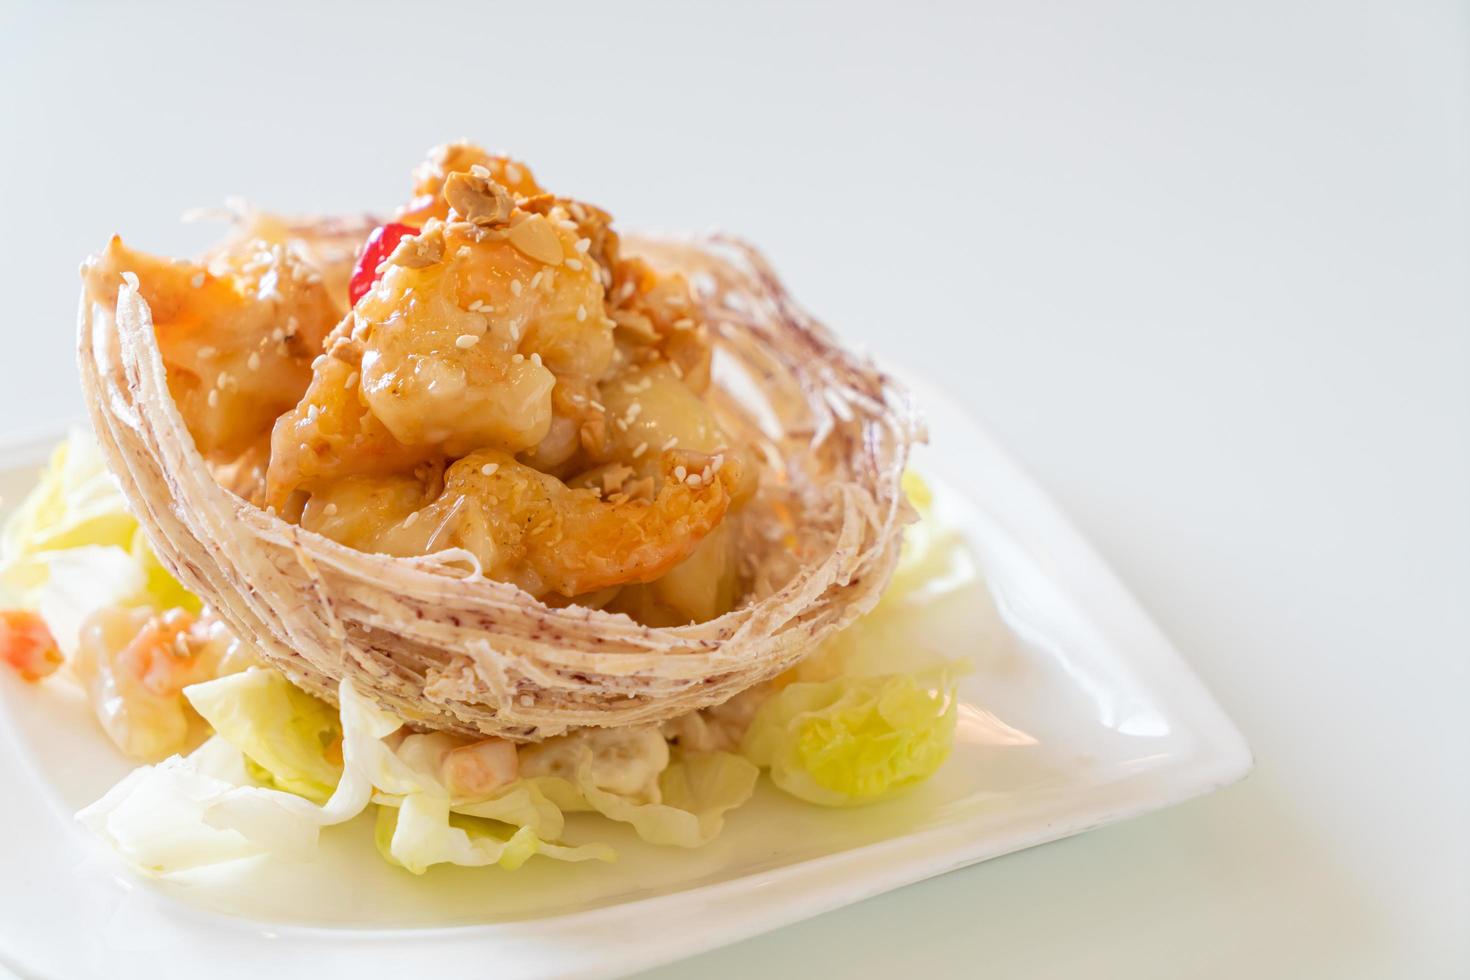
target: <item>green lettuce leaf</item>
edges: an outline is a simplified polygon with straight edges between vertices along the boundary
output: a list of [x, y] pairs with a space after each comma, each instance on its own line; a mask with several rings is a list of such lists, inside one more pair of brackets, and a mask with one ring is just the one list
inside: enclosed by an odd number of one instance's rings
[[956, 717], [955, 685], [959, 670], [940, 668], [912, 673], [837, 678], [823, 682], [798, 682], [787, 685], [760, 707], [742, 745], [743, 754], [758, 766], [767, 767], [776, 786], [801, 799], [828, 806], [848, 806], [884, 799], [931, 776], [951, 753]]
[[390, 862], [418, 875], [434, 865], [445, 863], [463, 866], [495, 866], [514, 871], [537, 853], [559, 861], [576, 862], [590, 860], [615, 861], [615, 852], [605, 844], [595, 843], [573, 846], [552, 843], [542, 838], [531, 824], [512, 829], [498, 822], [451, 811], [448, 797], [432, 793], [415, 793], [402, 798], [397, 805], [379, 805], [374, 835], [379, 852]]
[[274, 670], [255, 668], [189, 687], [183, 692], [198, 713], [213, 727], [218, 736], [238, 748], [248, 761], [247, 770], [262, 783], [322, 803], [329, 799], [342, 775], [340, 756], [341, 727], [336, 709], [296, 687]]
[[[341, 777], [327, 802], [320, 805], [297, 794], [254, 784], [241, 749], [217, 734], [188, 756], [174, 756], [157, 765], [140, 767], [76, 816], [80, 822], [136, 866], [153, 873], [166, 874], [265, 853], [305, 859], [314, 853], [321, 828], [348, 820], [367, 809], [375, 785], [399, 777], [391, 762], [392, 754], [382, 740], [398, 729], [402, 722], [373, 705], [344, 680], [338, 690], [341, 711], [343, 763]], [[258, 732], [241, 741], [260, 742]]]
[[147, 603], [160, 610], [182, 608], [196, 615], [203, 609], [203, 602], [189, 591], [162, 565], [140, 527], [134, 534], [129, 547], [129, 552], [144, 573], [143, 595]]
[[899, 560], [878, 605], [868, 618], [901, 615], [973, 582], [978, 575], [978, 569], [961, 533], [946, 524], [936, 513], [935, 498], [928, 484], [911, 469], [903, 476], [903, 488], [920, 519], [905, 528]]
[[753, 793], [759, 774], [759, 768], [738, 754], [715, 752], [684, 757], [673, 762], [659, 777], [661, 801], [640, 803], [599, 788], [585, 774], [580, 774], [575, 788], [592, 808], [607, 818], [630, 824], [641, 839], [652, 844], [693, 848], [709, 842], [722, 832], [726, 812], [747, 802]]
[[[158, 609], [181, 608], [197, 613], [203, 605], [161, 565], [131, 513], [90, 433], [75, 428], [54, 451], [38, 483], [0, 529], [0, 582], [41, 611], [65, 652], [74, 647], [75, 615], [65, 616], [53, 624], [46, 604], [72, 611], [111, 604], [148, 605]], [[83, 603], [68, 583], [57, 583], [58, 563], [65, 559], [70, 569], [83, 562], [95, 567], [101, 587]], [[131, 585], [128, 594], [116, 594], [120, 580]], [[124, 578], [119, 571], [119, 565], [131, 567]]]
[[697, 847], [716, 837], [722, 831], [725, 812], [749, 800], [759, 775], [758, 767], [733, 753], [692, 754], [671, 760], [667, 744], [656, 728], [582, 731], [522, 750], [522, 781], [531, 781], [564, 812], [594, 811], [610, 819], [630, 824], [643, 840], [658, 845]]
[[66, 440], [55, 448], [38, 484], [9, 517], [0, 536], [0, 574], [9, 587], [24, 592], [40, 587], [47, 579], [46, 562], [39, 557], [49, 552], [87, 546], [111, 546], [127, 551], [138, 525], [128, 511], [97, 447], [88, 433], [74, 428]]
[[491, 820], [521, 828], [528, 828], [537, 836], [545, 840], [555, 840], [562, 835], [565, 824], [563, 810], [548, 798], [542, 789], [533, 780], [518, 780], [491, 799], [471, 802], [457, 802], [452, 806], [455, 812], [466, 816]]

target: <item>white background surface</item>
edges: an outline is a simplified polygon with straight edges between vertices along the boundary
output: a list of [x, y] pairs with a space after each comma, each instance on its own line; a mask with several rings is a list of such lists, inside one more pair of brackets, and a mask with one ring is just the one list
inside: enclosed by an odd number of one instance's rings
[[406, 193], [408, 169], [433, 142], [464, 135], [523, 155], [551, 187], [605, 204], [626, 223], [671, 228], [727, 227], [765, 247], [802, 300], [845, 334], [910, 363], [958, 392], [1058, 498], [1180, 646], [1253, 743], [1259, 771], [1247, 782], [1205, 801], [936, 879], [658, 972], [659, 977], [831, 976], [1156, 977], [1464, 977], [1470, 970], [1470, 224], [1470, 15], [1463, 4], [1154, 3], [815, 5], [576, 4], [532, 5], [128, 5], [0, 2], [0, 286], [0, 436], [45, 426], [79, 409], [70, 359], [78, 261], [116, 230], [144, 249], [184, 252], [203, 244], [204, 232], [174, 223], [180, 211], [236, 192], [278, 210], [388, 208]]

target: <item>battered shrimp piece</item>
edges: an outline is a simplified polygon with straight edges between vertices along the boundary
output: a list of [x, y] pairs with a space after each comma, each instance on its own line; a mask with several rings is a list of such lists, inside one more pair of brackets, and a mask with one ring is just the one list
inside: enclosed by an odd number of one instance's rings
[[575, 237], [537, 214], [512, 218], [505, 237], [478, 239], [476, 226], [460, 221], [443, 227], [438, 246], [433, 225], [419, 239], [430, 252], [442, 251], [442, 259], [417, 270], [397, 264], [359, 304], [356, 313], [363, 330], [362, 384], [366, 405], [402, 443], [440, 445], [453, 456], [486, 446], [514, 452], [534, 446], [547, 434], [551, 411], [551, 390], [557, 375], [597, 377], [612, 359], [611, 329], [601, 314], [601, 287], [591, 267], [567, 268], [564, 261], [575, 254]]
[[675, 374], [694, 394], [703, 394], [709, 385], [712, 351], [706, 328], [699, 322], [696, 306], [687, 281], [681, 274], [661, 274], [641, 259], [616, 257], [611, 264], [612, 281], [609, 291], [612, 306], [608, 315], [616, 322], [620, 356], [633, 365], [660, 359], [668, 363]]
[[263, 444], [277, 416], [295, 404], [311, 381], [311, 363], [340, 313], [313, 270], [284, 247], [258, 242], [217, 261], [214, 272], [197, 263], [161, 259], [131, 250], [116, 237], [84, 272], [93, 301], [113, 304], [124, 273], [135, 274], [141, 295], [150, 307], [171, 393], [200, 452], [213, 463], [228, 462]]
[[378, 283], [364, 295], [318, 365], [306, 397], [276, 424], [269, 478], [269, 500], [280, 508], [294, 490], [355, 474], [389, 472], [440, 456], [457, 456], [484, 447], [512, 453], [536, 449], [553, 432], [553, 388], [564, 387], [562, 401], [578, 412], [590, 411], [590, 398], [568, 403], [565, 392], [590, 389], [613, 361], [612, 323], [603, 314], [603, 290], [595, 264], [580, 260], [576, 233], [540, 214], [516, 210], [504, 188], [480, 174], [455, 173], [444, 184], [456, 218], [448, 224], [432, 219], [419, 235], [403, 239]]
[[422, 546], [433, 533], [427, 526], [420, 528], [409, 518], [433, 500], [442, 487], [442, 479], [435, 481], [433, 467], [422, 467], [410, 474], [356, 475], [345, 477], [319, 487], [306, 502], [300, 520], [300, 525], [360, 551], [404, 556], [423, 553]]
[[228, 268], [264, 247], [280, 245], [320, 276], [323, 286], [335, 307], [344, 312], [350, 307], [348, 284], [358, 250], [376, 222], [366, 215], [334, 218], [291, 219], [248, 207], [241, 202], [225, 208], [218, 216], [231, 218], [232, 227], [226, 238], [204, 255], [204, 262], [212, 270]]
[[[404, 446], [365, 408], [359, 393], [360, 357], [327, 355], [318, 361], [310, 383], [299, 404], [279, 417], [273, 429], [266, 479], [266, 503], [283, 511], [296, 490], [309, 491], [319, 483], [354, 474], [385, 474], [404, 471], [435, 458], [433, 447]], [[337, 332], [329, 342], [338, 354], [343, 354], [345, 333]]]
[[646, 625], [663, 627], [708, 621], [730, 610], [737, 600], [740, 586], [739, 557], [730, 514], [726, 519], [701, 541], [689, 557], [652, 582], [627, 586], [619, 590], [606, 607], [611, 611], [624, 613]]
[[657, 360], [630, 367], [600, 386], [600, 397], [608, 422], [603, 439], [589, 449], [589, 461], [599, 464], [571, 481], [579, 485], [599, 485], [611, 467], [626, 467], [637, 480], [657, 473], [662, 451], [677, 448], [692, 450], [711, 455], [718, 453], [739, 463], [740, 478], [734, 490], [737, 504], [746, 500], [755, 488], [754, 468], [743, 459], [743, 452], [731, 447], [730, 440], [706, 405], [676, 373], [676, 368], [666, 360]]
[[[426, 505], [412, 509], [428, 490], [401, 477], [352, 479], [314, 493], [302, 515], [301, 524], [362, 550], [407, 556], [463, 547], [477, 556], [486, 577], [513, 582], [534, 595], [577, 596], [624, 583], [653, 581], [690, 556], [724, 518], [738, 477], [735, 465], [699, 453], [673, 452], [663, 455], [662, 488], [649, 500], [604, 500], [596, 490], [570, 488], [558, 479], [521, 464], [507, 453], [486, 449], [457, 460], [443, 475], [443, 490]], [[377, 521], [344, 515], [376, 512]]]

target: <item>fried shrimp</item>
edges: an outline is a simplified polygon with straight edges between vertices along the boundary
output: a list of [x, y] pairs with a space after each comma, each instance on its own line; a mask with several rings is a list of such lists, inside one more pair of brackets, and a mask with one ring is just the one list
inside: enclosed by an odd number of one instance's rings
[[302, 515], [301, 524], [360, 550], [407, 556], [461, 547], [477, 557], [486, 576], [515, 583], [532, 594], [571, 597], [622, 584], [653, 581], [688, 558], [724, 517], [739, 479], [736, 465], [696, 452], [669, 452], [662, 459], [662, 487], [648, 501], [622, 494], [606, 499], [595, 489], [572, 489], [556, 478], [519, 463], [507, 453], [483, 449], [454, 462], [442, 476], [443, 488], [433, 497], [425, 482], [403, 477], [350, 478], [313, 495]]
[[547, 193], [525, 165], [465, 143], [442, 146], [415, 173], [412, 198], [389, 224], [357, 232], [360, 248], [350, 271], [341, 259], [350, 231], [302, 239], [290, 223], [257, 215], [204, 266], [147, 259], [114, 244], [91, 273], [112, 290], [124, 271], [135, 271], [154, 315], [171, 387], [200, 449], [216, 463], [215, 479], [287, 519], [359, 550], [407, 557], [460, 549], [474, 556], [485, 576], [509, 581], [550, 602], [612, 603], [649, 623], [706, 619], [730, 610], [740, 590], [736, 535], [727, 522], [754, 493], [757, 469], [744, 447], [733, 446], [703, 396], [710, 383], [711, 341], [689, 281], [622, 254], [610, 215], [592, 205]]
[[[347, 326], [332, 339], [330, 363], [321, 362], [306, 397], [277, 425], [270, 475], [270, 501], [280, 507], [292, 491], [317, 479], [384, 471], [443, 455], [454, 457], [484, 447], [514, 453], [537, 448], [553, 433], [553, 389], [589, 390], [612, 363], [612, 323], [602, 313], [603, 289], [594, 266], [577, 260], [576, 235], [538, 214], [513, 213], [481, 224], [432, 220], [418, 235], [402, 239], [377, 284], [358, 303]], [[465, 208], [493, 196], [493, 182], [480, 178], [450, 183], [451, 195]], [[552, 451], [550, 462], [564, 462], [569, 453]], [[565, 414], [574, 429], [584, 420]], [[585, 399], [571, 406], [573, 413], [588, 405]], [[566, 425], [554, 435], [566, 442]]]
[[213, 464], [228, 466], [243, 458], [259, 464], [274, 420], [298, 401], [312, 379], [311, 362], [321, 352], [324, 337], [341, 315], [313, 270], [282, 245], [250, 241], [215, 260], [211, 270], [199, 264], [157, 258], [132, 250], [116, 237], [86, 271], [89, 293], [96, 302], [113, 303], [124, 276], [131, 273], [150, 309], [171, 392], [198, 449]]

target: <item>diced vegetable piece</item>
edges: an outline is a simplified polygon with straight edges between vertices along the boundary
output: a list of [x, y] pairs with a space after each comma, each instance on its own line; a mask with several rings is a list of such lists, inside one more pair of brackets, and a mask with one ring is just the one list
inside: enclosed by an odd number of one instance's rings
[[500, 739], [491, 738], [453, 749], [444, 756], [441, 771], [443, 780], [450, 795], [456, 798], [484, 798], [514, 781], [518, 774], [517, 750], [513, 743]]
[[54, 672], [64, 661], [55, 640], [39, 614], [31, 610], [0, 610], [0, 658], [28, 681], [38, 681]]

